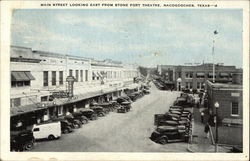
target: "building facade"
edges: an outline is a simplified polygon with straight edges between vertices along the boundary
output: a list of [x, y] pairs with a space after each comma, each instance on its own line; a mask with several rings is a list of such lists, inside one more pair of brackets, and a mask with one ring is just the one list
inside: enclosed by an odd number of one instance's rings
[[[189, 66], [185, 66], [163, 65], [158, 65], [157, 68], [157, 73], [163, 77], [164, 77], [166, 81], [165, 84], [171, 86], [172, 83], [177, 90], [186, 89], [196, 89], [198, 90], [205, 89], [206, 82], [207, 80], [212, 81], [213, 79], [213, 65], [211, 64], [201, 64], [203, 65]], [[216, 64], [215, 67], [215, 82], [219, 82], [223, 83], [232, 82], [232, 74], [241, 72], [242, 74], [242, 69], [238, 69], [234, 66], [225, 66], [222, 64]]]
[[[108, 101], [114, 99], [123, 94], [123, 89], [130, 88], [136, 89], [140, 86], [132, 81], [139, 75], [137, 67], [126, 66], [120, 62], [116, 62], [111, 60], [100, 61], [76, 56], [65, 55], [41, 51], [35, 51], [30, 48], [11, 46], [10, 60], [11, 76], [11, 87], [10, 106], [12, 122], [17, 123], [26, 120], [26, 124], [36, 122], [45, 121], [55, 116], [61, 116], [74, 111], [79, 107], [89, 107], [89, 103], [93, 100], [99, 102]], [[73, 97], [68, 97], [70, 93]], [[73, 83], [70, 79], [73, 78]]]
[[[209, 81], [208, 81], [207, 85], [208, 103], [208, 108], [209, 110], [211, 115], [213, 116], [217, 115], [218, 119], [219, 130], [218, 131], [219, 143], [233, 145], [238, 145], [242, 146], [243, 140], [243, 95], [242, 78], [242, 74], [237, 73], [233, 75], [233, 82], [231, 83], [213, 83]], [[217, 103], [218, 107], [216, 113], [215, 103]]]

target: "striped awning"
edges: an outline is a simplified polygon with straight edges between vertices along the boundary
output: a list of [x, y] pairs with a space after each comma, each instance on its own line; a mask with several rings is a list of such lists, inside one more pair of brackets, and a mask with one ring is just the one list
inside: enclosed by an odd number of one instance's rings
[[15, 71], [11, 72], [11, 81], [26, 81], [35, 80], [35, 79], [32, 74], [28, 71]]

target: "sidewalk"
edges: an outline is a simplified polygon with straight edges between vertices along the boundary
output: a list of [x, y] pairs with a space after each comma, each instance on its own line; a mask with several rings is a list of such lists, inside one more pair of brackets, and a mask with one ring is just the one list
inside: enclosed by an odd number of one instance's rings
[[[193, 110], [193, 118], [194, 116], [192, 131], [192, 141], [188, 146], [188, 151], [193, 152], [215, 152], [215, 147], [213, 144], [211, 134], [210, 132], [210, 138], [206, 138], [206, 134], [204, 131], [205, 126], [208, 116], [207, 117], [205, 113], [204, 119], [204, 123], [201, 123], [200, 111], [205, 108], [203, 106], [203, 100], [200, 107], [201, 108], [194, 107]], [[227, 152], [228, 150], [222, 147], [218, 146], [218, 152]]]

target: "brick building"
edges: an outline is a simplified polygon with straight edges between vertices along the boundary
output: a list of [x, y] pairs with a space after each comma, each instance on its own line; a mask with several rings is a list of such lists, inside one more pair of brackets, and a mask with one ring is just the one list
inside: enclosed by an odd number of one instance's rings
[[[189, 66], [185, 66], [163, 65], [158, 65], [157, 68], [157, 73], [166, 79], [165, 84], [168, 86], [174, 85], [174, 86], [177, 90], [186, 89], [198, 89], [196, 90], [204, 89], [207, 80], [212, 81], [213, 77], [213, 64], [201, 64], [203, 65]], [[216, 64], [215, 67], [215, 81], [223, 83], [232, 82], [232, 74], [241, 72], [242, 74], [242, 69], [238, 69], [234, 66], [225, 66], [222, 64]]]
[[234, 144], [241, 145], [242, 145], [242, 140], [243, 132], [242, 134], [243, 114], [243, 94], [242, 77], [242, 73], [235, 73], [232, 77], [233, 81], [230, 83], [213, 83], [209, 81], [208, 81], [207, 85], [208, 103], [208, 108], [212, 116], [216, 114], [216, 110], [214, 106], [215, 102], [218, 102], [219, 106], [217, 116], [218, 116], [219, 132], [219, 143], [234, 145]]

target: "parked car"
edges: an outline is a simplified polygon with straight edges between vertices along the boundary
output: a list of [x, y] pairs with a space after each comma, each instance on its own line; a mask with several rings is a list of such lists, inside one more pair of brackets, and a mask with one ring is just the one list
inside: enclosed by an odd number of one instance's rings
[[85, 116], [80, 112], [73, 112], [72, 114], [74, 118], [78, 120], [83, 124], [87, 124], [88, 122], [88, 118]]
[[161, 120], [158, 124], [158, 126], [163, 126], [167, 125], [172, 126], [183, 126], [187, 128], [191, 127], [190, 126], [190, 122], [186, 120], [177, 120], [179, 121], [175, 120], [177, 121], [171, 120]]
[[105, 112], [103, 108], [104, 107], [98, 106], [91, 106], [90, 108], [94, 111], [95, 111], [96, 114], [97, 112], [97, 116], [100, 117], [101, 117], [105, 116]]
[[114, 110], [120, 108], [121, 105], [117, 102], [117, 101], [113, 100], [109, 102], [112, 104], [112, 107]]
[[72, 128], [80, 128], [82, 126], [81, 122], [77, 119], [74, 118], [72, 114], [68, 114], [70, 115], [67, 115], [63, 118], [66, 120], [70, 123]]
[[161, 144], [166, 144], [170, 142], [187, 142], [189, 137], [188, 131], [182, 127], [181, 128], [177, 126], [158, 126], [155, 131], [151, 134], [150, 139], [155, 142]]
[[33, 133], [33, 135], [36, 140], [39, 139], [47, 139], [52, 140], [58, 138], [62, 137], [61, 136], [61, 124], [58, 120], [58, 122], [54, 122], [46, 123], [37, 124], [33, 125], [32, 131]]
[[95, 113], [93, 109], [87, 108], [79, 108], [78, 111], [80, 112], [86, 117], [90, 120], [96, 120], [98, 118], [96, 113]]
[[146, 94], [150, 94], [150, 90], [148, 89], [143, 89], [143, 93]]
[[112, 104], [108, 102], [103, 102], [105, 103], [100, 103], [96, 104], [96, 106], [100, 106], [103, 107], [104, 110], [106, 114], [107, 114], [113, 110], [112, 108]]
[[119, 113], [122, 112], [120, 113], [125, 113], [129, 111], [130, 111], [131, 107], [131, 103], [126, 101], [127, 102], [122, 102], [121, 105], [121, 107], [117, 109], [117, 112]]
[[73, 131], [72, 126], [72, 124], [66, 120], [62, 118], [54, 118], [53, 121], [60, 121], [61, 125], [61, 132], [64, 134], [69, 133]]
[[34, 139], [33, 134], [31, 130], [23, 130], [21, 131], [10, 131], [10, 150], [13, 151], [20, 151], [31, 150], [33, 148], [34, 144]]

